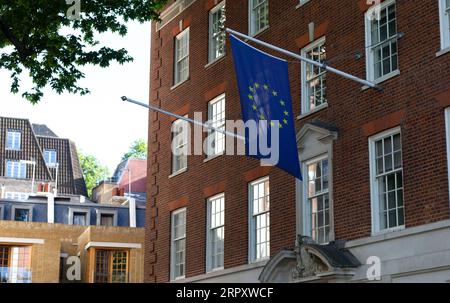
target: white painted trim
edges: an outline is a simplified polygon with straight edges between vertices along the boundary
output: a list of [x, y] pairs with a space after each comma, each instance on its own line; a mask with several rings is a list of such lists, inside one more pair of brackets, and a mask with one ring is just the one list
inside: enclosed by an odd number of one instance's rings
[[141, 249], [142, 245], [139, 243], [132, 243], [114, 242], [88, 242], [85, 246], [85, 250], [87, 250], [92, 247], [97, 248], [119, 248], [124, 249], [128, 248], [133, 249]]
[[45, 240], [44, 239], [32, 238], [25, 238], [7, 237], [0, 237], [0, 243], [4, 243], [25, 244], [39, 244], [43, 245], [45, 242]]
[[[188, 208], [184, 207], [171, 212], [170, 216], [171, 220], [170, 225], [171, 225], [170, 230], [170, 262], [170, 280], [172, 281], [176, 281], [182, 279], [184, 279], [184, 276], [175, 278], [175, 266], [174, 268], [175, 263], [175, 261], [174, 263], [176, 257], [174, 253], [174, 241], [175, 243], [174, 236], [174, 221], [173, 219], [174, 215], [181, 214], [179, 213], [185, 212], [185, 222], [186, 230], [184, 240], [185, 238], [185, 244], [187, 244], [187, 209]], [[184, 270], [186, 270], [186, 249], [187, 245], [185, 245], [185, 258], [184, 262], [185, 266]]]
[[[317, 107], [313, 109], [308, 108], [309, 104], [308, 99], [306, 86], [307, 86], [306, 76], [307, 63], [304, 61], [302, 61], [301, 64], [301, 118], [320, 110], [328, 106], [328, 102], [324, 103]], [[301, 50], [301, 54], [303, 57], [307, 57], [307, 53], [319, 45], [326, 44], [326, 38], [327, 37], [323, 36], [309, 44]], [[325, 86], [326, 88], [326, 83]]]
[[[269, 21], [267, 26], [258, 30], [259, 31], [255, 31], [253, 24], [254, 15], [253, 14], [253, 0], [249, 0], [248, 3], [248, 30], [249, 36], [251, 36], [253, 37], [258, 35], [268, 29], [270, 25], [269, 26]], [[269, 0], [265, 0], [268, 2], [268, 22], [270, 19], [269, 20], [270, 13], [270, 9]]]
[[[217, 268], [212, 268], [211, 261], [210, 256], [211, 258], [211, 251], [212, 252], [210, 243], [211, 241], [211, 210], [212, 212], [211, 206], [211, 202], [223, 198], [224, 200], [224, 211], [226, 211], [226, 206], [225, 193], [221, 193], [214, 196], [207, 198], [206, 202], [207, 204], [207, 215], [206, 236], [206, 258], [205, 262], [206, 266], [206, 272], [208, 273], [223, 270], [223, 267]], [[225, 231], [225, 221], [223, 227]], [[225, 240], [224, 238], [224, 242], [225, 244]]]
[[[216, 58], [213, 58], [212, 47], [211, 49], [212, 43], [212, 36], [213, 18], [212, 18], [215, 13], [222, 9], [226, 7], [226, 1], [221, 1], [223, 2], [218, 3], [215, 7], [210, 10], [208, 14], [209, 21], [208, 22], [208, 65], [213, 63], [221, 58], [225, 56], [225, 53]], [[226, 11], [225, 10], [225, 14], [226, 16]], [[226, 21], [226, 17], [225, 18], [225, 23]]]
[[[450, 107], [447, 107], [445, 110], [445, 116], [446, 138], [447, 158], [447, 165], [448, 180], [447, 178], [449, 189], [449, 195], [450, 193]], [[450, 198], [449, 196], [449, 200], [450, 202]]]
[[[335, 239], [334, 232], [334, 214], [333, 191], [333, 166], [331, 154], [329, 152], [317, 156], [308, 160], [305, 160], [302, 164], [303, 175], [306, 179], [301, 183], [303, 184], [301, 200], [301, 219], [302, 224], [300, 225], [302, 233], [298, 233], [305, 236], [312, 237], [312, 231], [310, 227], [310, 219], [308, 211], [308, 205], [309, 201], [308, 192], [308, 184], [309, 180], [308, 171], [308, 166], [312, 164], [317, 163], [324, 160], [328, 160], [328, 179], [329, 185], [328, 189], [330, 230], [329, 237], [329, 241], [333, 241]], [[330, 148], [331, 150], [332, 143], [330, 143]], [[320, 244], [326, 244], [325, 242]]]
[[[397, 69], [379, 78], [375, 79], [373, 65], [373, 57], [371, 53], [371, 47], [372, 43], [371, 34], [371, 20], [367, 17], [372, 14], [373, 10], [382, 10], [388, 6], [396, 2], [396, 0], [387, 0], [377, 5], [372, 6], [364, 15], [365, 25], [365, 39], [366, 71], [366, 80], [374, 82], [372, 83], [378, 84], [400, 74], [399, 70], [398, 49], [398, 43], [397, 46]], [[398, 7], [396, 6], [396, 22], [398, 27], [397, 11]], [[363, 91], [365, 88], [363, 86]]]
[[[256, 235], [255, 233], [256, 229], [255, 222], [253, 214], [253, 186], [269, 181], [269, 190], [270, 188], [270, 177], [266, 176], [253, 181], [248, 183], [248, 262], [249, 264], [262, 262], [270, 259], [270, 250], [268, 253], [268, 258], [256, 259]], [[270, 216], [270, 205], [269, 207], [269, 218]], [[270, 232], [270, 225], [269, 227], [269, 234]], [[269, 198], [270, 200], [270, 193]]]
[[[189, 79], [190, 77], [190, 27], [187, 27], [186, 29], [182, 31], [175, 37], [174, 48], [174, 81], [173, 80], [174, 85], [173, 85], [172, 89], [183, 83]], [[185, 35], [186, 37], [187, 35], [187, 44], [186, 49], [187, 55], [183, 59], [187, 58], [187, 62], [188, 68], [187, 66], [188, 73], [186, 79], [179, 79], [178, 70], [178, 63], [180, 60], [180, 58], [178, 58], [178, 49], [180, 46], [179, 41], [183, 39]]]
[[391, 240], [420, 234], [442, 229], [450, 228], [450, 220], [444, 220], [446, 221], [441, 221], [429, 224], [405, 229], [383, 234], [378, 235], [359, 239], [346, 242], [345, 247], [348, 248], [352, 248], [389, 240]]
[[449, 20], [446, 15], [445, 11], [446, 5], [446, 1], [444, 0], [438, 0], [439, 2], [439, 7], [440, 29], [440, 33], [441, 51], [445, 51], [442, 54], [446, 52], [445, 50], [450, 47], [450, 27]]
[[[394, 232], [400, 229], [404, 229], [404, 226], [400, 226], [390, 229], [380, 230], [379, 205], [379, 200], [378, 185], [376, 182], [376, 168], [375, 157], [376, 153], [375, 148], [375, 142], [384, 138], [391, 135], [399, 133], [403, 140], [401, 129], [401, 127], [396, 127], [391, 129], [387, 130], [368, 138], [369, 158], [370, 180], [371, 204], [371, 216], [372, 236], [393, 232]], [[403, 151], [403, 144], [402, 149]]]

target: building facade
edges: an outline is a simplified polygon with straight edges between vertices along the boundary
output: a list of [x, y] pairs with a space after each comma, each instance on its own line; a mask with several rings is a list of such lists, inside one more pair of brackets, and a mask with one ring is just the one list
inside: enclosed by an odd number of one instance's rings
[[87, 196], [86, 186], [83, 177], [75, 144], [68, 139], [60, 138], [45, 125], [32, 124], [26, 119], [0, 117], [0, 184], [5, 198], [26, 198], [29, 193], [38, 192], [56, 192], [60, 194]]
[[118, 203], [96, 203], [86, 198], [86, 188], [74, 143], [67, 139], [59, 139], [46, 125], [32, 125], [27, 119], [0, 118], [0, 283], [39, 283], [76, 282], [112, 283], [143, 282], [143, 251], [145, 216], [145, 202], [137, 202], [135, 198], [129, 197]]
[[121, 204], [125, 201], [127, 201], [132, 197], [138, 205], [145, 207], [147, 200], [147, 194], [146, 190], [147, 180], [147, 159], [139, 159], [131, 158], [120, 163], [117, 167], [111, 179], [100, 182], [93, 190], [93, 200], [99, 203], [108, 203]]
[[[384, 282], [445, 282], [450, 280], [450, 211], [449, 207], [450, 103], [450, 2], [445, 0], [404, 1], [396, 0], [373, 1], [359, 0], [328, 1], [324, 0], [242, 0], [236, 1], [184, 0], [170, 2], [161, 14], [161, 22], [152, 25], [151, 103], [178, 114], [193, 117], [194, 112], [203, 112], [203, 121], [210, 121], [217, 127], [223, 127], [224, 120], [240, 120], [241, 112], [231, 52], [224, 28], [231, 28], [378, 84], [384, 91], [373, 90], [322, 69], [289, 58], [291, 86], [296, 124], [298, 152], [304, 178], [303, 183], [275, 168], [261, 167], [258, 161], [244, 157], [224, 155], [224, 145], [232, 139], [216, 134], [210, 136], [214, 142], [205, 156], [172, 155], [171, 138], [175, 149], [182, 150], [193, 145], [192, 132], [182, 122], [151, 112], [149, 122], [149, 165], [145, 260], [145, 280], [149, 282], [295, 282], [310, 281], [323, 282], [380, 280]], [[283, 56], [263, 48], [272, 55]]]

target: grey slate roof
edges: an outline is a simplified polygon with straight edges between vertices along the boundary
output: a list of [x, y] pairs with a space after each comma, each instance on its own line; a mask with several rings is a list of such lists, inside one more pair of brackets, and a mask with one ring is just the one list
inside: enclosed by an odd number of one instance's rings
[[57, 138], [58, 136], [50, 129], [45, 125], [43, 124], [32, 124], [33, 131], [35, 132], [36, 136], [53, 137]]

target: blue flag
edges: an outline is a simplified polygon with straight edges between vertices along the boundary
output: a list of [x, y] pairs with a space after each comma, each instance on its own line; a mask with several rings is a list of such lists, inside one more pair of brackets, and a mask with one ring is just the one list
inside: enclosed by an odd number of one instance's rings
[[[293, 112], [287, 61], [275, 57], [265, 53], [245, 43], [232, 35], [230, 35], [232, 49], [240, 96], [243, 119], [245, 123], [252, 120], [259, 124], [256, 136], [247, 130], [246, 135], [246, 155], [262, 160], [270, 158], [256, 141], [266, 140], [268, 147], [279, 142], [279, 160], [274, 165], [301, 180], [302, 180], [297, 147]], [[251, 152], [250, 146], [258, 146], [257, 152]], [[272, 134], [276, 135], [278, 132], [279, 141], [274, 140]]]

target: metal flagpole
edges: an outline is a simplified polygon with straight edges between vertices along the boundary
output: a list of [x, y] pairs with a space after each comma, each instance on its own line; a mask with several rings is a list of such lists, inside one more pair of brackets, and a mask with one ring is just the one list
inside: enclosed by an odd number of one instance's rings
[[281, 48], [265, 42], [254, 38], [228, 28], [227, 27], [226, 31], [231, 34], [236, 35], [266, 47], [297, 59], [308, 63], [322, 68], [330, 72], [334, 73], [343, 77], [360, 83], [371, 88], [381, 91], [384, 89], [371, 82], [357, 77], [336, 69], [329, 66], [325, 63], [321, 63], [299, 55], [295, 53]]
[[236, 134], [223, 130], [216, 128], [208, 124], [203, 123], [196, 120], [181, 116], [157, 107], [140, 102], [134, 100], [126, 97], [127, 96], [123, 96], [121, 100], [125, 101], [138, 105], [145, 107], [153, 111], [157, 112], [180, 119], [193, 124], [204, 127], [211, 130], [221, 133], [227, 136], [233, 137], [237, 139], [245, 141], [245, 137]]

